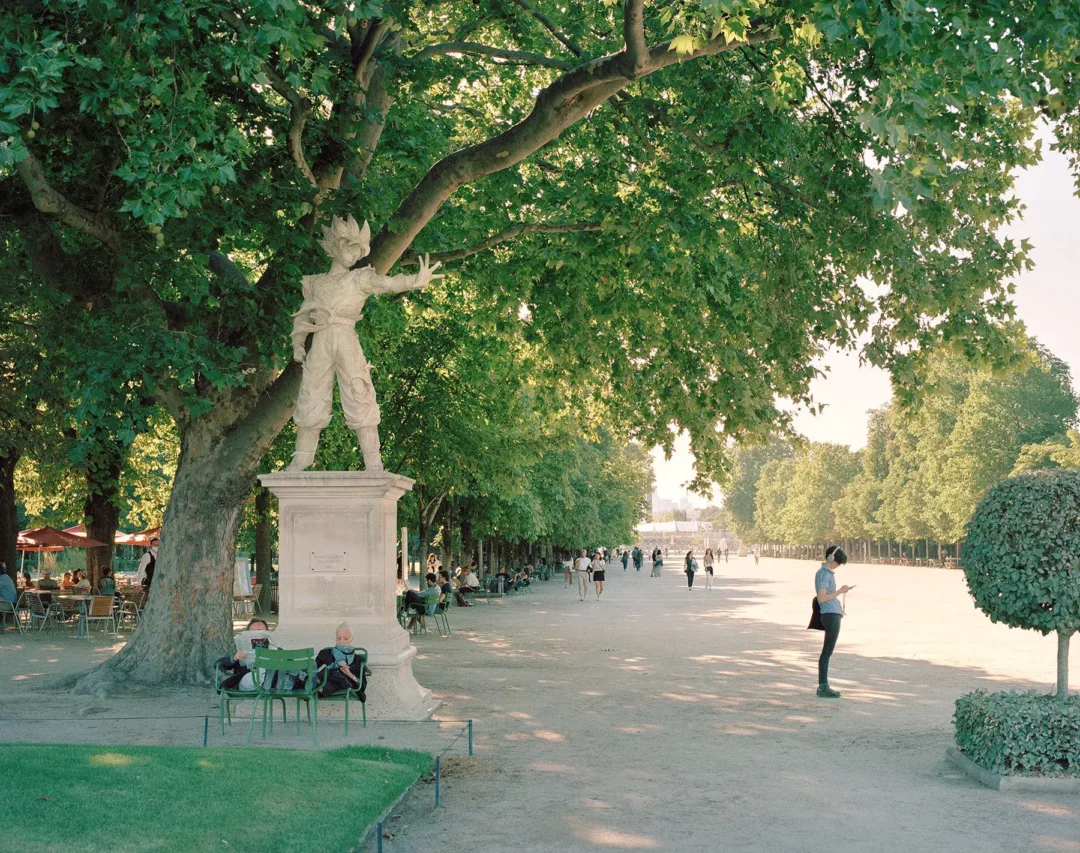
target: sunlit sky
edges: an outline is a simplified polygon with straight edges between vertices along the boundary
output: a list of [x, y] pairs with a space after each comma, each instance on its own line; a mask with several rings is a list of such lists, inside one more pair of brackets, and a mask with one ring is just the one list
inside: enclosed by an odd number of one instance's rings
[[[1033, 245], [1034, 269], [1017, 277], [1015, 300], [1018, 315], [1032, 334], [1073, 369], [1074, 385], [1080, 386], [1080, 295], [1076, 289], [1080, 275], [1076, 247], [1080, 242], [1080, 200], [1073, 194], [1075, 185], [1065, 158], [1044, 146], [1044, 162], [1018, 176], [1016, 192], [1026, 207], [1023, 220], [1013, 224], [1007, 231], [1016, 238], [1027, 237]], [[891, 394], [887, 373], [868, 365], [860, 365], [857, 353], [830, 352], [819, 364], [828, 374], [811, 385], [814, 399], [826, 405], [825, 411], [816, 417], [804, 412], [796, 413], [796, 426], [809, 440], [839, 442], [858, 448], [865, 444], [866, 412], [887, 402]], [[686, 435], [679, 437], [672, 459], [665, 461], [659, 448], [653, 451], [657, 495], [670, 500], [688, 496], [695, 505], [706, 505], [709, 500], [688, 493], [683, 485], [693, 476], [693, 458]]]

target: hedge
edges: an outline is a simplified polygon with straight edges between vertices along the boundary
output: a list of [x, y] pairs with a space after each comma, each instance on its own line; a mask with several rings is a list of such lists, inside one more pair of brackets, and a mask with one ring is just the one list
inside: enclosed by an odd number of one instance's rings
[[1080, 695], [1062, 700], [1055, 696], [1036, 692], [1018, 693], [1012, 691], [995, 693], [978, 690], [958, 698], [954, 715], [957, 745], [966, 756], [988, 770], [1005, 775], [1048, 776], [1080, 776]]

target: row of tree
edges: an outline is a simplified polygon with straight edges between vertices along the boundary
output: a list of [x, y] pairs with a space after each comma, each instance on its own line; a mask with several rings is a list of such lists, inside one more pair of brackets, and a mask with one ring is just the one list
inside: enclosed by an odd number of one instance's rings
[[799, 548], [829, 542], [855, 542], [862, 555], [941, 557], [943, 543], [956, 548], [975, 509], [989, 488], [1011, 475], [1045, 467], [1069, 467], [1080, 463], [1075, 425], [1078, 404], [1067, 365], [1036, 344], [1024, 341], [1021, 361], [1003, 373], [974, 367], [960, 356], [938, 355], [929, 362], [920, 399], [910, 408], [893, 403], [869, 413], [866, 445], [859, 453], [839, 444], [819, 443], [798, 446], [781, 441], [736, 452], [733, 480], [726, 494], [726, 507], [738, 535], [745, 540]]

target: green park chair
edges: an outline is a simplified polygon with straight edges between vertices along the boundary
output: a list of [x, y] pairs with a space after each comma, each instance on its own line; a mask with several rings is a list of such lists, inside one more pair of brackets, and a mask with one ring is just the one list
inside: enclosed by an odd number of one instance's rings
[[[317, 675], [313, 648], [289, 650], [256, 648], [255, 653], [255, 663], [252, 672], [256, 687], [252, 715], [250, 720], [246, 744], [250, 743], [256, 715], [261, 700], [263, 707], [263, 736], [265, 740], [267, 728], [267, 710], [269, 703], [275, 699], [297, 699], [297, 731], [300, 731], [299, 702], [305, 700], [313, 733], [313, 745], [317, 748], [317, 720], [318, 714]], [[285, 687], [291, 687], [298, 679], [302, 679], [296, 689], [283, 689], [277, 686], [267, 686], [264, 682], [274, 683], [276, 674], [278, 683], [285, 681]]]
[[[232, 673], [215, 666], [215, 690], [219, 699], [219, 713], [222, 737], [225, 733], [225, 723], [227, 718], [230, 728], [232, 725], [232, 704], [241, 701], [254, 701], [257, 697], [257, 691], [221, 687], [223, 683]], [[283, 723], [287, 723], [287, 711], [284, 697], [275, 697], [281, 702]]]
[[450, 605], [450, 601], [443, 601], [436, 606], [434, 613], [429, 615], [433, 620], [440, 635], [441, 636], [449, 637], [451, 633], [447, 615]]
[[[360, 704], [362, 711], [362, 724], [366, 729], [366, 699], [361, 699], [357, 688], [350, 687], [345, 690], [336, 692], [328, 696], [322, 695], [328, 675], [328, 669], [320, 666], [318, 688], [320, 702], [343, 702], [345, 706], [345, 736], [348, 737], [350, 716], [349, 711], [350, 701], [355, 701]], [[370, 676], [372, 671], [367, 667], [368, 653], [365, 648], [355, 648], [354, 653], [360, 656], [364, 663], [363, 676]], [[304, 696], [297, 701], [306, 701], [308, 697]], [[363, 677], [360, 682], [363, 684]]]

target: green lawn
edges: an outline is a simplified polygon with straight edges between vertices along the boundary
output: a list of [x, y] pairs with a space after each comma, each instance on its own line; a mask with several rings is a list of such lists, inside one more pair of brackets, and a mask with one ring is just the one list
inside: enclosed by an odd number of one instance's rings
[[126, 853], [136, 851], [349, 851], [371, 821], [431, 765], [431, 757], [424, 753], [352, 746], [331, 751], [268, 749], [163, 747], [111, 747], [52, 744], [0, 744], [0, 776], [4, 782], [0, 808], [0, 849], [34, 853], [57, 850]]

